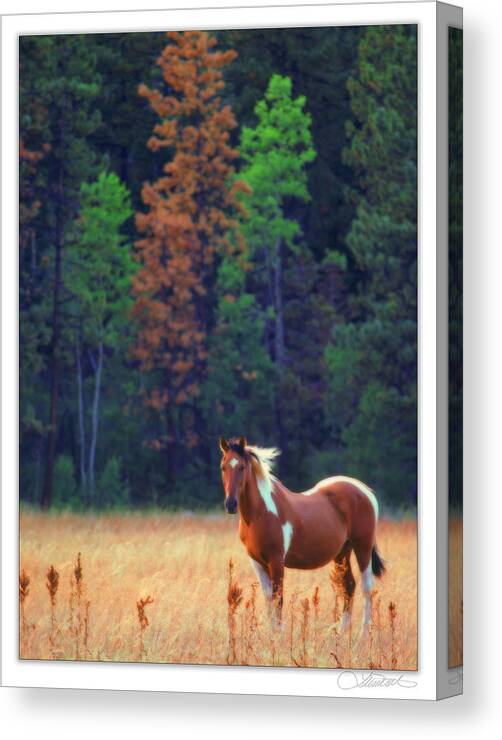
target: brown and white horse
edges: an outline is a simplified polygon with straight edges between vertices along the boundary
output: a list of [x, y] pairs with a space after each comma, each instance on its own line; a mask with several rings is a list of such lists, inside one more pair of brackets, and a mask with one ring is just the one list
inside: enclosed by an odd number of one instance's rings
[[350, 622], [355, 581], [351, 568], [350, 557], [353, 550], [362, 576], [361, 580], [365, 601], [362, 627], [367, 628], [371, 619], [371, 595], [373, 587], [373, 576], [381, 577], [385, 567], [376, 547], [376, 525], [378, 517], [378, 504], [374, 493], [367, 485], [353, 478], [339, 476], [322, 480], [311, 489], [302, 493], [291, 493], [272, 473], [272, 465], [279, 452], [276, 448], [261, 448], [248, 445], [244, 437], [228, 440], [220, 437], [220, 446], [222, 453], [221, 468], [227, 513], [234, 514], [239, 511], [239, 534], [259, 577], [264, 594], [270, 605], [275, 604], [273, 615], [276, 624], [280, 624], [282, 611], [284, 568], [315, 569], [335, 560], [341, 572], [340, 582], [344, 592], [344, 608], [342, 618], [342, 628], [347, 628]]

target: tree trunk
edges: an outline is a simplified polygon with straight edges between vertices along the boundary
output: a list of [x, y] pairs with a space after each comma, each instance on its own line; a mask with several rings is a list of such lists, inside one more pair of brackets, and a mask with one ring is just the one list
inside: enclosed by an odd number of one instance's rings
[[89, 487], [91, 500], [94, 500], [95, 494], [95, 461], [99, 422], [99, 413], [100, 391], [104, 352], [102, 339], [100, 339], [98, 353], [98, 362], [94, 363], [95, 375], [95, 383], [94, 396], [92, 410], [92, 427], [90, 448], [89, 455], [89, 468], [88, 472], [89, 480]]
[[76, 357], [77, 375], [78, 397], [79, 434], [80, 471], [81, 486], [85, 497], [87, 500], [87, 485], [86, 462], [86, 450], [85, 427], [85, 415], [83, 389], [82, 369], [81, 358], [81, 350], [78, 332], [76, 338]]
[[53, 291], [51, 358], [50, 419], [47, 446], [47, 460], [41, 505], [43, 509], [48, 509], [52, 502], [54, 465], [56, 447], [58, 418], [57, 417], [60, 379], [60, 310], [61, 276], [62, 246], [63, 238], [62, 219], [63, 175], [61, 166], [59, 176], [59, 186], [58, 190], [59, 202], [57, 207], [56, 220], [55, 247], [55, 261]]
[[[61, 314], [60, 299], [62, 287], [62, 280], [61, 273], [65, 215], [64, 211], [65, 207], [64, 166], [61, 158], [58, 163], [57, 182], [55, 192], [56, 209], [55, 214], [55, 255], [53, 293], [52, 333], [50, 366], [51, 370], [50, 405], [50, 415], [47, 445], [47, 459], [41, 505], [43, 509], [49, 509], [52, 503], [54, 469], [58, 424], [58, 406], [60, 383], [60, 328]], [[62, 152], [65, 139], [65, 120], [64, 115], [66, 99], [63, 93], [59, 126], [57, 151]]]

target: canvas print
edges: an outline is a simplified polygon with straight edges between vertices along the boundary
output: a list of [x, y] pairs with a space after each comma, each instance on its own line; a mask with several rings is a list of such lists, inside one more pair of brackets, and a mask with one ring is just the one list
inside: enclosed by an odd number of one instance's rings
[[21, 36], [19, 40], [19, 176], [20, 456], [19, 653], [20, 659], [417, 670], [417, 25], [368, 26]]

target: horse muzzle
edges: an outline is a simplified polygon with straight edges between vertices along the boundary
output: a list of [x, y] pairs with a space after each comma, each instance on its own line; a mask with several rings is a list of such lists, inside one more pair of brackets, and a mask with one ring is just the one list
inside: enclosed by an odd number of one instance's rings
[[237, 511], [238, 506], [236, 498], [230, 497], [228, 497], [225, 502], [225, 507], [228, 514], [235, 514]]

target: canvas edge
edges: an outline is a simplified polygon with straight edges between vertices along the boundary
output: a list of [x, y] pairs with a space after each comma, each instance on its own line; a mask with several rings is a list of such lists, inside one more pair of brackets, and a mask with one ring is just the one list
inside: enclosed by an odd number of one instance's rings
[[444, 699], [463, 693], [463, 667], [448, 669], [448, 453], [448, 345], [449, 341], [448, 284], [448, 166], [448, 27], [463, 28], [463, 8], [439, 2], [437, 6], [437, 288], [437, 433], [438, 464], [437, 473], [437, 620], [437, 699]]

